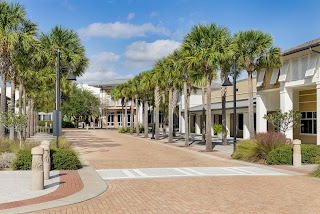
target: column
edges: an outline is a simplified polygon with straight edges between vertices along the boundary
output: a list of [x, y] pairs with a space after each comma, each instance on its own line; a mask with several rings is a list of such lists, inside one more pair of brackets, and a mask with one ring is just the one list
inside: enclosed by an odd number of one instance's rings
[[226, 112], [226, 124], [227, 134], [227, 138], [230, 138], [230, 112]]
[[[293, 90], [284, 86], [284, 83], [281, 83], [280, 88], [280, 108], [282, 111], [283, 112], [288, 112], [288, 111], [293, 109]], [[293, 139], [293, 130], [294, 129], [290, 128], [285, 132], [286, 137], [291, 139], [292, 141]]]
[[201, 119], [202, 115], [200, 114], [195, 114], [196, 123], [195, 128], [195, 133], [197, 134], [201, 134], [201, 127], [200, 129], [201, 125]]
[[267, 132], [267, 120], [262, 117], [266, 114], [267, 114], [266, 101], [266, 94], [262, 92], [258, 91], [257, 90], [256, 101], [256, 132]]
[[248, 128], [249, 126], [249, 116], [248, 112], [243, 112], [243, 139], [249, 139], [250, 137], [250, 133]]
[[317, 145], [320, 145], [320, 81], [319, 82], [318, 81], [316, 86], [317, 96], [317, 114], [316, 112], [317, 116], [317, 123], [316, 121], [317, 125]]
[[184, 113], [178, 112], [181, 113], [179, 119], [179, 128], [180, 132], [185, 133], [186, 133], [185, 128], [185, 122]]

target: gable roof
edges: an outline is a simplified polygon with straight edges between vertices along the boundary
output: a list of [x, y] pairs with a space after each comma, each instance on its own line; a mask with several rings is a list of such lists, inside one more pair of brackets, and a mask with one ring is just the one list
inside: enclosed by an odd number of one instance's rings
[[320, 46], [320, 38], [318, 38], [313, 40], [297, 46], [289, 49], [283, 52], [282, 55], [284, 56], [288, 55], [301, 51], [309, 49], [315, 47]]

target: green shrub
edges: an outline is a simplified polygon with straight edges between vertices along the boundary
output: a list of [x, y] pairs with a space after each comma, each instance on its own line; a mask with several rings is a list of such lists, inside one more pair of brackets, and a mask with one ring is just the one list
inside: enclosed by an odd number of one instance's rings
[[222, 133], [222, 125], [220, 124], [215, 124], [214, 123], [213, 128], [214, 135], [218, 135], [216, 134]]
[[76, 125], [75, 127], [74, 123], [67, 121], [62, 121], [62, 128], [76, 128]]
[[310, 175], [316, 177], [320, 178], [320, 167], [319, 165], [318, 169], [311, 173]]
[[283, 145], [281, 146], [276, 148], [270, 152], [269, 153], [266, 159], [267, 164], [274, 165], [291, 165], [293, 161], [293, 149], [291, 145]]
[[[58, 147], [61, 148], [69, 148], [71, 147], [71, 143], [68, 139], [63, 136], [59, 136], [58, 143]], [[56, 139], [51, 141], [50, 142], [50, 147], [51, 149], [55, 149], [56, 147]]]
[[256, 136], [256, 140], [258, 144], [258, 155], [260, 158], [265, 160], [270, 152], [275, 149], [282, 146], [287, 144], [285, 134], [278, 132], [267, 132], [263, 133], [257, 133]]
[[125, 128], [123, 127], [122, 127], [118, 129], [118, 132], [121, 133], [130, 133], [130, 127]]
[[311, 145], [303, 144], [305, 145], [301, 145], [301, 159], [302, 163], [315, 164], [319, 164], [320, 162], [320, 146], [318, 145]]
[[232, 158], [235, 159], [245, 160], [250, 161], [254, 161], [258, 160], [258, 155], [257, 157], [258, 151], [258, 145], [256, 141], [251, 139], [247, 139], [249, 140], [244, 140], [237, 144], [236, 152], [232, 154]]
[[45, 127], [46, 122], [47, 124], [47, 126], [50, 127], [50, 123], [52, 127], [52, 121], [40, 121], [39, 120], [38, 125], [41, 126]]
[[11, 148], [12, 146], [8, 139], [1, 139], [0, 142], [0, 154], [6, 152], [11, 152], [12, 150]]
[[30, 170], [32, 165], [32, 160], [31, 149], [27, 148], [28, 149], [22, 149], [18, 151], [16, 155], [16, 159], [13, 163], [13, 168], [16, 170]]
[[74, 151], [70, 149], [60, 148], [52, 150], [51, 149], [52, 164], [52, 168], [56, 170], [76, 170], [82, 167], [78, 157], [78, 154]]

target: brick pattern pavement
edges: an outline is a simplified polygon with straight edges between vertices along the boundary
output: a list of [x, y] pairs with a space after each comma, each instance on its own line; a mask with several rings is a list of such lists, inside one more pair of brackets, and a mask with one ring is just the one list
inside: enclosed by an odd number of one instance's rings
[[[319, 213], [320, 207], [320, 179], [303, 176], [279, 176], [275, 177], [263, 176], [223, 176], [219, 177], [194, 177], [124, 180], [117, 180], [107, 181], [109, 188], [105, 193], [93, 199], [73, 205], [40, 211], [34, 213], [108, 213], [112, 214], [127, 213], [143, 214], [148, 213], [162, 213], [166, 214], [177, 213], [250, 213], [286, 213], [290, 214], [301, 213]], [[68, 137], [72, 138], [91, 165], [97, 169], [162, 167], [222, 166], [236, 166], [240, 164], [214, 160], [195, 154], [190, 153], [148, 142], [140, 138], [134, 138], [111, 131], [99, 130], [85, 132], [67, 132]]]
[[75, 170], [63, 170], [59, 171], [60, 178], [60, 182], [59, 186], [57, 190], [51, 193], [35, 198], [24, 200], [19, 201], [0, 204], [0, 210], [2, 209], [6, 209], [18, 207], [35, 204], [46, 202], [63, 198], [73, 194], [80, 191], [83, 187], [83, 184], [78, 172]]

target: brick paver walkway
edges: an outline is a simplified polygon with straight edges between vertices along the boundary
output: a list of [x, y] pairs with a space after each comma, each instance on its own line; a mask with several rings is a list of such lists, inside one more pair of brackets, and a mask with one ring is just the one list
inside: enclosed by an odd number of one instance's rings
[[[319, 213], [320, 207], [320, 179], [303, 176], [222, 176], [218, 177], [188, 177], [116, 180], [107, 180], [109, 187], [105, 193], [93, 199], [73, 205], [46, 210], [37, 213], [140, 213], [270, 213]], [[235, 167], [245, 165], [235, 162], [216, 160], [205, 157], [199, 153], [192, 153], [183, 147], [179, 149], [160, 145], [141, 138], [137, 138], [124, 134], [119, 134], [114, 131], [102, 130], [78, 131], [67, 131], [67, 136], [75, 142], [79, 150], [94, 168], [99, 169], [159, 168], [178, 167]]]

